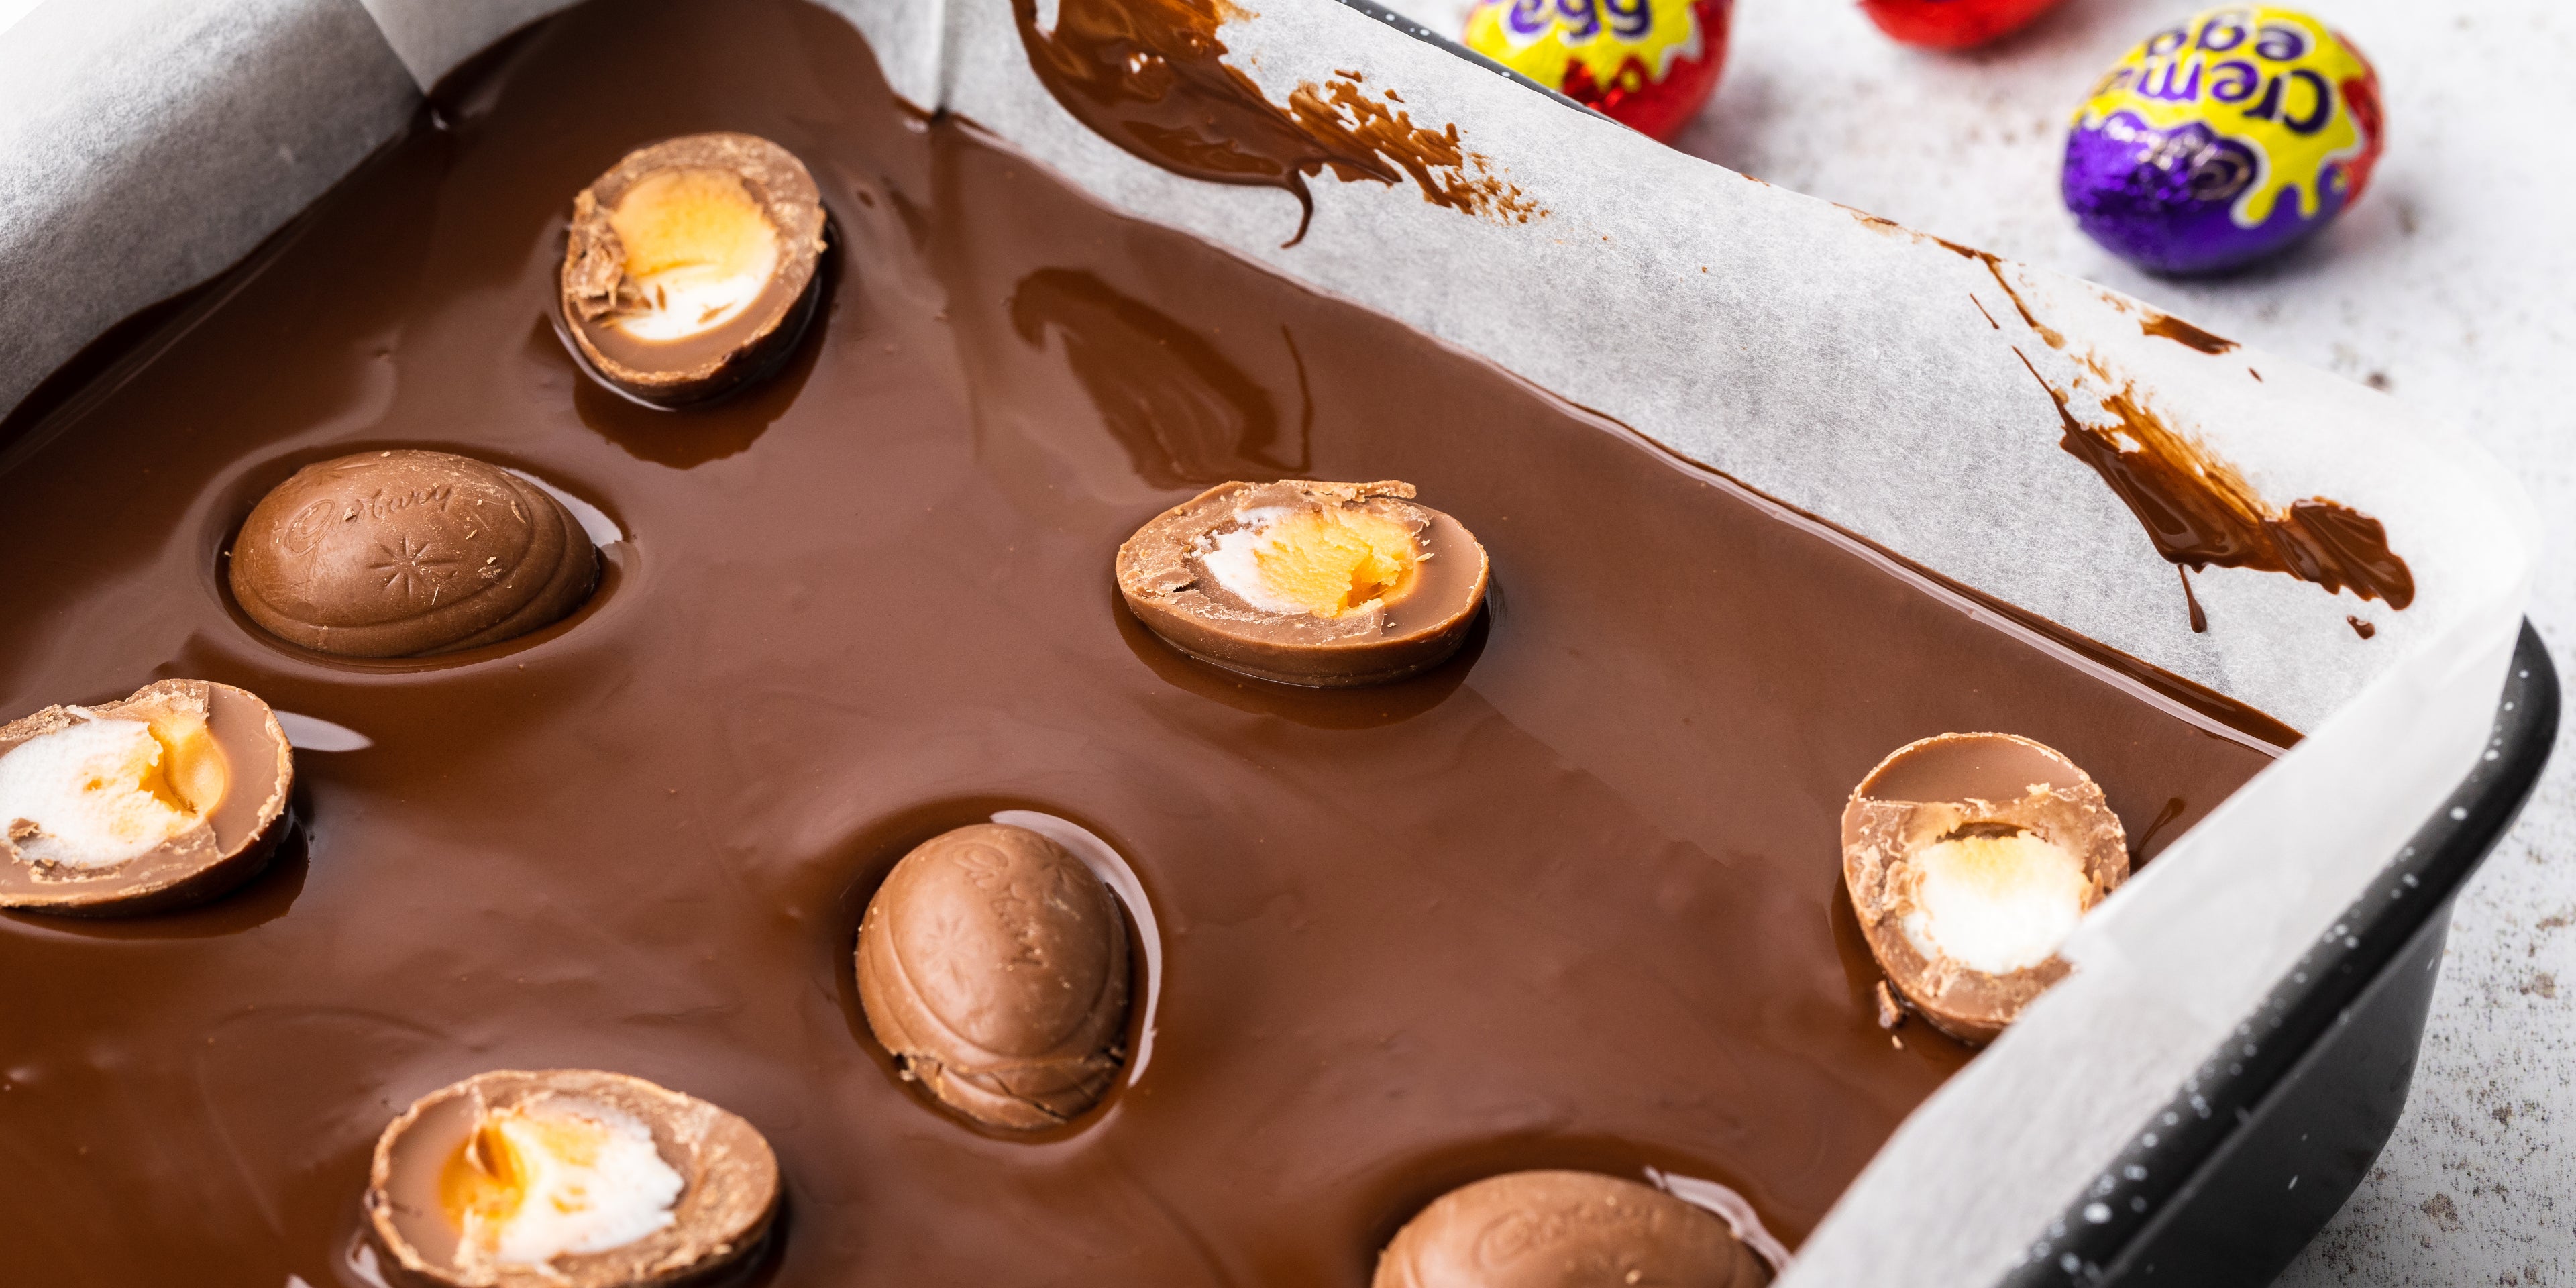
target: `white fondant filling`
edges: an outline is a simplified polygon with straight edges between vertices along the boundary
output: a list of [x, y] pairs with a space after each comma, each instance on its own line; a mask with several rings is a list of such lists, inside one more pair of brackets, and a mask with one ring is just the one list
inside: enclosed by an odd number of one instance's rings
[[745, 271], [731, 272], [715, 264], [683, 264], [639, 277], [634, 284], [652, 307], [617, 317], [615, 324], [630, 337], [647, 342], [669, 342], [708, 332], [732, 321], [756, 301], [777, 269], [779, 251], [773, 238]]
[[494, 1116], [487, 1125], [508, 1140], [523, 1176], [523, 1198], [507, 1217], [468, 1233], [504, 1264], [543, 1264], [559, 1256], [600, 1252], [632, 1243], [674, 1223], [673, 1206], [685, 1185], [682, 1176], [660, 1157], [646, 1124], [621, 1111], [585, 1102], [551, 1099], [523, 1105]]
[[1276, 544], [1272, 529], [1293, 511], [1287, 506], [1268, 506], [1247, 509], [1237, 515], [1239, 526], [1215, 535], [1200, 557], [1203, 565], [1220, 586], [1257, 610], [1273, 614], [1292, 615], [1307, 611], [1302, 603], [1274, 594], [1262, 573], [1258, 556]]
[[101, 870], [141, 856], [186, 830], [196, 819], [146, 788], [143, 781], [161, 767], [164, 751], [144, 721], [90, 720], [29, 740], [0, 758], [0, 821], [26, 859], [74, 869]]
[[1944, 956], [1980, 972], [1999, 975], [2041, 964], [2054, 954], [2081, 918], [2088, 885], [2076, 855], [2035, 835], [2020, 832], [2011, 836], [1962, 838], [1937, 842], [1917, 852], [1909, 862], [1919, 875], [1912, 908], [1900, 922], [1905, 933], [1927, 957]]

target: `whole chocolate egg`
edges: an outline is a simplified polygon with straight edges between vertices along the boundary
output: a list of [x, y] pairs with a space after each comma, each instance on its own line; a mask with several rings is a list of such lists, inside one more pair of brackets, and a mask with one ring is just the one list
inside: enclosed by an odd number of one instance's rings
[[1732, 0], [1479, 0], [1470, 12], [1463, 40], [1474, 51], [1658, 140], [1670, 139], [1698, 112], [1718, 83], [1726, 51]]
[[2062, 0], [1860, 0], [1861, 8], [1885, 34], [1903, 43], [1937, 49], [1959, 49], [1980, 45], [2017, 31], [2059, 4]]
[[2228, 270], [2279, 251], [2325, 227], [2360, 196], [2382, 151], [2383, 123], [2375, 71], [2354, 45], [2313, 17], [2273, 6], [2237, 5], [2213, 9], [2150, 35], [2098, 82], [2077, 113], [2067, 142], [2062, 179], [2063, 200], [2087, 234], [2116, 254], [2151, 271], [2184, 274]]

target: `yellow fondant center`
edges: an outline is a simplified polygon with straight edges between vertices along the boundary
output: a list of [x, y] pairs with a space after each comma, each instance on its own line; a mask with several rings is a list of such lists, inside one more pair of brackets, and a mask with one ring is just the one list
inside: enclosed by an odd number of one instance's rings
[[624, 250], [624, 272], [641, 308], [620, 318], [619, 326], [643, 340], [673, 340], [720, 326], [750, 306], [780, 265], [780, 237], [771, 220], [736, 174], [711, 169], [678, 169], [651, 173], [628, 189], [608, 218]]
[[1394, 602], [1410, 590], [1421, 560], [1411, 532], [1403, 523], [1366, 511], [1329, 509], [1297, 511], [1262, 530], [1250, 550], [1267, 598], [1319, 618], [1335, 618], [1377, 602]]

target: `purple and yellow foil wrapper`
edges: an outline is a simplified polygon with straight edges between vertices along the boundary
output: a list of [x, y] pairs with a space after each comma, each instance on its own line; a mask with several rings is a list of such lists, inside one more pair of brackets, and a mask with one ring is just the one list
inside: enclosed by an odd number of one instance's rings
[[2322, 228], [2359, 197], [2381, 152], [2383, 128], [2376, 72], [2355, 47], [2319, 20], [2293, 10], [2263, 5], [2234, 5], [2210, 10], [2149, 36], [2104, 77], [2076, 113], [2067, 144], [2062, 180], [2063, 199], [2084, 230], [2107, 249], [2149, 270], [2172, 273], [2219, 272], [2274, 253]]

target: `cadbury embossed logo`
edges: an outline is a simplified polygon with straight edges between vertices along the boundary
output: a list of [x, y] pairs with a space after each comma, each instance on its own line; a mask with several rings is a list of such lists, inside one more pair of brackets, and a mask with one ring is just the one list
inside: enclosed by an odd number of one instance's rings
[[1582, 1202], [1518, 1208], [1498, 1215], [1478, 1232], [1472, 1247], [1476, 1265], [1498, 1271], [1532, 1255], [1562, 1251], [1575, 1242], [1605, 1247], [1632, 1246], [1648, 1239], [1657, 1223], [1656, 1213], [1642, 1206], [1609, 1202]]
[[429, 508], [447, 512], [457, 495], [453, 484], [439, 484], [395, 493], [378, 488], [362, 496], [323, 497], [307, 503], [279, 528], [273, 539], [280, 551], [293, 556], [308, 555], [321, 545], [335, 525], [368, 521], [372, 524], [386, 523], [414, 510]]
[[354, 521], [362, 517], [379, 522], [389, 521], [412, 509], [429, 507], [446, 510], [455, 498], [455, 487], [451, 484], [439, 484], [392, 494], [380, 488], [362, 497], [345, 498], [342, 503], [344, 521]]
[[[1063, 899], [1052, 897], [1060, 887], [1060, 875], [1051, 868], [1036, 872], [1026, 871], [998, 847], [974, 841], [960, 848], [958, 865], [986, 899], [988, 907], [1000, 929], [1011, 938], [1021, 964], [1042, 965], [1045, 955], [1039, 940], [1040, 909], [1044, 904], [1064, 904]], [[1049, 888], [1041, 891], [1030, 888], [1040, 882]]]
[[288, 554], [300, 556], [311, 552], [320, 542], [339, 511], [339, 502], [329, 498], [321, 498], [310, 502], [299, 510], [277, 531], [274, 541], [278, 548]]

